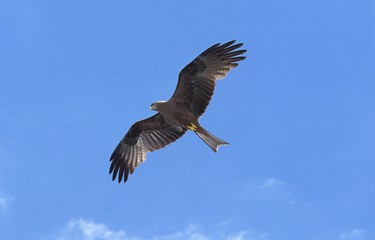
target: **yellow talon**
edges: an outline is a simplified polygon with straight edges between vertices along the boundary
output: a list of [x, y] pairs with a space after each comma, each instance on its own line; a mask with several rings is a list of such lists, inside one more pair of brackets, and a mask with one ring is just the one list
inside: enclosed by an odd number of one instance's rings
[[187, 128], [193, 131], [195, 131], [197, 128], [198, 127], [194, 124], [192, 123], [186, 127], [189, 127]]

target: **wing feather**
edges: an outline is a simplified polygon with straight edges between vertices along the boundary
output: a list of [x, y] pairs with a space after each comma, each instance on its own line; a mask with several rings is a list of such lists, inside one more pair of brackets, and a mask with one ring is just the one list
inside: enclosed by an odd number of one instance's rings
[[200, 117], [206, 109], [212, 97], [215, 87], [216, 80], [224, 78], [231, 69], [237, 67], [239, 62], [246, 58], [245, 56], [238, 56], [246, 52], [246, 50], [235, 50], [241, 48], [243, 43], [235, 44], [235, 40], [234, 40], [221, 45], [219, 43], [212, 46], [203, 52], [183, 69], [180, 73], [178, 83], [175, 92], [169, 101], [174, 101], [187, 107], [196, 117]]
[[109, 173], [112, 174], [112, 180], [118, 178], [118, 182], [122, 181], [126, 182], [130, 171], [130, 175], [134, 172], [135, 168], [145, 161], [147, 153], [162, 148], [180, 138], [187, 130], [165, 121], [163, 117], [158, 113], [150, 118], [134, 123], [115, 149], [110, 158], [111, 163]]

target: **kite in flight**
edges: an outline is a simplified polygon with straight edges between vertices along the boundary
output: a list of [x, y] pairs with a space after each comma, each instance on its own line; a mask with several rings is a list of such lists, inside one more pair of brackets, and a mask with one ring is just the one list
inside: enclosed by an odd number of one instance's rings
[[190, 130], [194, 132], [216, 153], [219, 146], [229, 144], [210, 133], [199, 124], [198, 120], [205, 111], [210, 101], [214, 91], [216, 80], [224, 78], [231, 69], [238, 66], [238, 62], [246, 58], [246, 56], [239, 56], [247, 51], [245, 50], [236, 50], [244, 44], [235, 44], [235, 40], [223, 44], [217, 43], [203, 52], [184, 68], [179, 74], [177, 86], [173, 95], [168, 101], [158, 101], [151, 104], [150, 109], [158, 112], [154, 116], [137, 122], [132, 125], [115, 149], [110, 158], [111, 163], [109, 174], [113, 173], [112, 180], [115, 180], [118, 174], [118, 182], [127, 181], [129, 174], [133, 173], [136, 167], [145, 161], [147, 153], [160, 149], [180, 138], [186, 131]]

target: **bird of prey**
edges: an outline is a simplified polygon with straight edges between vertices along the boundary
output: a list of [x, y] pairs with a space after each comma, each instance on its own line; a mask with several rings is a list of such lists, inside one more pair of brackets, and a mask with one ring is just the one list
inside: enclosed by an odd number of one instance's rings
[[109, 174], [113, 173], [112, 181], [118, 176], [118, 182], [127, 181], [129, 174], [133, 173], [136, 167], [145, 161], [147, 153], [160, 149], [180, 138], [186, 131], [190, 130], [197, 134], [215, 153], [220, 145], [230, 145], [206, 130], [199, 124], [198, 120], [205, 111], [210, 101], [214, 91], [216, 80], [224, 78], [231, 69], [238, 66], [238, 62], [246, 58], [245, 56], [240, 56], [247, 50], [238, 50], [243, 44], [235, 44], [235, 40], [223, 44], [217, 43], [203, 52], [190, 63], [182, 69], [178, 77], [178, 83], [174, 93], [168, 101], [158, 101], [151, 104], [150, 109], [159, 112], [154, 115], [146, 119], [137, 122], [132, 125], [115, 149], [110, 158], [111, 163], [109, 171]]

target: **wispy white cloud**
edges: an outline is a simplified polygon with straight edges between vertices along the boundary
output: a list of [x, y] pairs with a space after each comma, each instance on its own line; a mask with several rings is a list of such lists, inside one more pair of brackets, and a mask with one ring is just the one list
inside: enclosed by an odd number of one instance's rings
[[9, 202], [8, 198], [4, 197], [5, 196], [0, 196], [0, 210], [4, 210], [8, 208], [8, 202]]
[[125, 240], [136, 239], [128, 237], [124, 231], [120, 230], [121, 231], [116, 231], [109, 229], [106, 225], [83, 219], [73, 220], [69, 221], [66, 225], [53, 239], [60, 240]]
[[[4, 190], [3, 185], [0, 185], [0, 214], [3, 213], [8, 210], [11, 203], [14, 199], [14, 197], [7, 194], [6, 193]], [[7, 163], [4, 162], [5, 159], [8, 159], [8, 157], [5, 152], [3, 148], [0, 145], [0, 162], [2, 166]]]
[[175, 232], [171, 234], [159, 236], [154, 236], [150, 239], [157, 240], [180, 240], [184, 239], [189, 240], [209, 240], [210, 238], [208, 237], [200, 231], [199, 226], [195, 224], [189, 224], [184, 230]]
[[253, 230], [249, 230], [247, 231], [241, 231], [238, 233], [234, 235], [229, 236], [225, 239], [228, 240], [259, 240], [266, 239], [267, 235], [268, 234], [262, 233], [258, 233], [257, 231]]
[[237, 185], [240, 192], [240, 193], [245, 195], [246, 196], [251, 196], [252, 199], [255, 196], [259, 196], [263, 194], [286, 192], [288, 185], [283, 181], [275, 177], [270, 177], [266, 178], [258, 179], [253, 179], [239, 182]]
[[273, 177], [269, 177], [267, 178], [259, 179], [255, 179], [247, 181], [240, 182], [237, 186], [238, 186], [239, 194], [241, 194], [240, 198], [243, 199], [248, 199], [248, 198], [253, 200], [257, 198], [263, 200], [264, 198], [271, 199], [276, 198], [279, 202], [281, 196], [284, 200], [286, 199], [292, 203], [292, 199], [290, 195], [289, 188], [288, 184], [281, 180], [277, 178]]
[[4, 197], [0, 196], [0, 209], [2, 209], [2, 210], [7, 208], [8, 203], [8, 199]]
[[289, 213], [294, 215], [310, 213], [313, 214], [317, 210], [314, 203], [302, 200], [293, 192], [294, 186], [283, 180], [274, 176], [265, 177], [254, 179], [248, 179], [244, 181], [241, 181], [236, 184], [237, 189], [236, 194], [239, 194], [235, 197], [241, 201], [252, 202], [255, 204], [263, 205], [264, 204], [272, 204], [272, 206], [276, 206], [280, 209], [283, 208], [288, 209]]
[[60, 232], [51, 238], [54, 240], [215, 240], [264, 240], [267, 234], [261, 234], [254, 230], [243, 230], [233, 234], [214, 233], [212, 234], [206, 233], [196, 224], [190, 224], [184, 229], [166, 235], [144, 236], [132, 236], [127, 234], [125, 230], [116, 230], [110, 229], [107, 225], [83, 219], [70, 220]]
[[151, 237], [150, 239], [155, 240], [261, 240], [266, 239], [266, 233], [260, 233], [252, 229], [248, 230], [242, 230], [238, 232], [230, 234], [226, 233], [208, 233], [203, 231], [198, 225], [194, 224], [189, 224], [184, 230], [168, 235]]
[[258, 187], [261, 189], [267, 189], [283, 185], [285, 183], [279, 179], [275, 178], [271, 177], [273, 178], [268, 178], [263, 181]]
[[7, 211], [9, 207], [11, 202], [12, 202], [14, 198], [8, 195], [0, 193], [0, 213], [3, 212]]
[[341, 240], [362, 240], [364, 239], [365, 229], [361, 228], [358, 228], [354, 229], [347, 231], [341, 233], [338, 239]]

